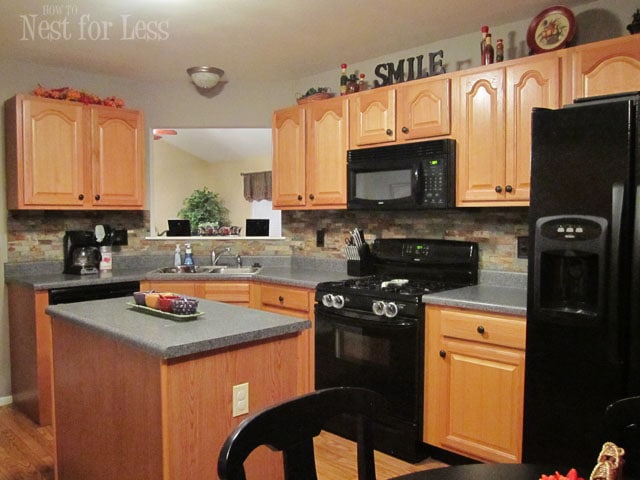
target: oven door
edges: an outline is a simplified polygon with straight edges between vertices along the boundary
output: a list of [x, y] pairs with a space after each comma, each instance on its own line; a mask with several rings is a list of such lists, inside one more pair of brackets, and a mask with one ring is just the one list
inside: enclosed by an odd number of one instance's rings
[[339, 386], [355, 386], [367, 388], [378, 392], [386, 397], [389, 403], [389, 410], [394, 416], [413, 424], [419, 423], [422, 388], [422, 346], [424, 333], [420, 333], [420, 320], [416, 318], [395, 318], [391, 319], [361, 312], [354, 312], [347, 309], [335, 310], [316, 304], [315, 358], [316, 368], [316, 389]]

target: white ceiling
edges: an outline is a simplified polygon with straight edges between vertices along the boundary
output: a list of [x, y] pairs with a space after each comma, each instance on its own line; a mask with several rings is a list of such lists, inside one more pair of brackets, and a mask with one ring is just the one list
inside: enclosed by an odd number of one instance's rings
[[195, 156], [210, 162], [225, 162], [256, 158], [272, 157], [272, 150], [271, 129], [257, 128], [182, 128], [180, 129], [172, 129], [177, 135], [163, 135], [161, 141], [167, 142], [174, 146], [190, 153]]
[[[554, 0], [504, 1], [500, 0], [131, 0], [0, 0], [0, 58], [11, 58], [99, 73], [155, 81], [187, 79], [185, 68], [198, 65], [216, 66], [225, 70], [227, 81], [249, 76], [267, 81], [295, 79], [337, 69], [342, 62], [353, 63], [473, 32], [479, 32], [481, 24], [498, 25], [534, 17], [543, 9], [554, 4]], [[590, 0], [563, 0], [563, 4], [570, 7], [586, 3]], [[136, 22], [140, 25], [138, 36], [146, 39], [131, 40]]]

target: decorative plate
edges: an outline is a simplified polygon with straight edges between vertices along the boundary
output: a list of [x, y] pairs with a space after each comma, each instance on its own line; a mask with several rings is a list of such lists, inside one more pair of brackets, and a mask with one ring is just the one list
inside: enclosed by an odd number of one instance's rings
[[144, 306], [131, 302], [125, 303], [133, 309], [143, 313], [168, 319], [181, 322], [195, 320], [200, 316], [204, 314], [204, 312], [196, 312], [193, 314], [181, 315], [168, 312]]
[[533, 19], [527, 31], [527, 43], [532, 53], [541, 53], [555, 50], [563, 48], [571, 41], [575, 33], [575, 18], [573, 12], [568, 8], [561, 6], [553, 6], [544, 10]]

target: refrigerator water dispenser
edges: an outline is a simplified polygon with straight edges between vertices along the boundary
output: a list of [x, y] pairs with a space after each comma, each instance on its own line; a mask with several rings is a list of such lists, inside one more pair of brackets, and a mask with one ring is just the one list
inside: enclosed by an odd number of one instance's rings
[[537, 287], [534, 308], [545, 314], [537, 317], [547, 321], [566, 324], [583, 325], [591, 324], [599, 319], [604, 311], [604, 270], [605, 266], [607, 221], [603, 218], [584, 216], [554, 216], [540, 218], [536, 224], [535, 253], [535, 280]]

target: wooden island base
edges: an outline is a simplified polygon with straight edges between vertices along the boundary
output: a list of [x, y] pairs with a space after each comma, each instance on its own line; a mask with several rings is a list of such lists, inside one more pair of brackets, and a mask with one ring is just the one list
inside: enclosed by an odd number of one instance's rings
[[[232, 418], [232, 386], [249, 382], [250, 414], [302, 392], [297, 384], [299, 363], [297, 349], [302, 333], [293, 334], [169, 360], [164, 360], [109, 337], [74, 324], [53, 318], [54, 419], [57, 457], [56, 478], [60, 480], [139, 479], [185, 480], [217, 478], [217, 457], [224, 440], [234, 427], [248, 415]], [[248, 461], [247, 473], [250, 478], [280, 479], [281, 455], [262, 447], [253, 453]]]

